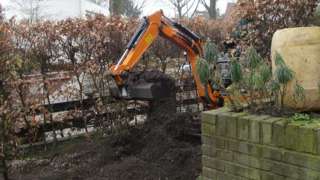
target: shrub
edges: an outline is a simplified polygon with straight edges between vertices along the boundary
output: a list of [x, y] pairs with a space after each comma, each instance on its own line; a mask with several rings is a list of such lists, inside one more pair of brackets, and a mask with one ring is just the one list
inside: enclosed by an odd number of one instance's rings
[[[294, 80], [294, 73], [285, 63], [283, 59], [280, 54], [277, 54], [276, 59], [276, 67], [275, 72], [272, 77], [272, 73], [270, 65], [266, 63], [253, 47], [252, 47], [247, 50], [246, 55], [241, 63], [237, 60], [232, 60], [231, 65], [231, 73], [233, 84], [231, 88], [229, 88], [230, 97], [234, 99], [230, 99], [232, 108], [235, 109], [242, 109], [244, 104], [250, 106], [248, 107], [254, 110], [258, 110], [265, 107], [270, 105], [275, 104], [281, 109], [283, 109], [284, 101], [286, 97], [287, 88], [288, 84]], [[295, 92], [293, 97], [296, 103], [304, 101], [305, 96], [303, 87], [296, 81]], [[243, 96], [246, 98], [239, 98], [239, 96]], [[241, 107], [232, 107], [232, 106], [239, 106]]]
[[204, 57], [209, 63], [213, 64], [217, 63], [219, 55], [218, 47], [213, 43], [209, 41], [209, 42], [206, 43], [204, 47], [204, 51], [205, 53]]
[[263, 57], [268, 57], [270, 52], [271, 42], [273, 34], [279, 29], [287, 28], [292, 27], [297, 27], [306, 26], [309, 24], [309, 20], [314, 14], [315, 10], [317, 6], [317, 0], [249, 0], [239, 0], [237, 3], [237, 8], [238, 16], [242, 18], [235, 30], [236, 39], [247, 46], [253, 45], [257, 50]]
[[201, 58], [199, 58], [197, 62], [197, 71], [199, 75], [199, 77], [200, 79], [203, 84], [207, 84], [207, 83], [210, 78], [210, 73], [211, 75], [210, 71], [209, 64], [205, 59]]

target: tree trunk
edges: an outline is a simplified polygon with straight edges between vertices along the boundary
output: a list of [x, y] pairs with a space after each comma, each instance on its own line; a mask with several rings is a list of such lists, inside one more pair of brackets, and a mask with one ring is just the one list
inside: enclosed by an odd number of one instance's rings
[[[54, 121], [52, 113], [53, 109], [52, 111], [52, 106], [50, 96], [49, 88], [47, 82], [47, 75], [43, 69], [42, 70], [42, 77], [44, 93], [45, 93], [45, 97], [47, 101], [48, 105], [48, 109], [49, 119], [52, 129], [53, 134], [54, 146], [56, 146], [57, 141], [57, 137], [56, 130], [54, 125]], [[45, 121], [46, 123], [46, 118], [48, 117], [44, 116]]]
[[210, 5], [208, 9], [208, 11], [210, 19], [216, 19], [217, 17], [217, 13], [216, 6], [217, 0], [210, 0]]
[[4, 114], [2, 117], [1, 115], [1, 137], [2, 153], [0, 169], [1, 169], [4, 180], [8, 180], [8, 169], [6, 161], [7, 155], [7, 137], [6, 128], [7, 130], [6, 123], [7, 120]]
[[87, 118], [85, 114], [84, 100], [83, 93], [83, 82], [81, 82], [80, 78], [81, 74], [76, 74], [76, 78], [79, 86], [79, 92], [80, 100], [81, 116], [81, 121], [85, 122], [84, 123], [86, 133], [88, 133], [87, 120]]
[[178, 6], [177, 8], [179, 19], [182, 19], [183, 15], [182, 14], [182, 7]]
[[121, 15], [122, 11], [121, 13], [122, 10], [123, 4], [124, 3], [123, 0], [109, 0], [109, 11], [111, 16], [117, 16]]

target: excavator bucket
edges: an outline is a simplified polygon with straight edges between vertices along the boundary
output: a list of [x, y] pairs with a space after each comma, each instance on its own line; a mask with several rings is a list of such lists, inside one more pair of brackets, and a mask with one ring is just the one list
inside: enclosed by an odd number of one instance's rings
[[128, 94], [132, 99], [143, 100], [157, 100], [164, 99], [170, 97], [172, 93], [172, 89], [158, 82], [153, 82], [155, 83], [143, 83], [135, 85], [132, 85], [128, 87]]
[[166, 75], [160, 72], [156, 71], [150, 71], [148, 72], [144, 72], [140, 74], [134, 74], [129, 77], [127, 82], [124, 86], [120, 87], [112, 87], [110, 90], [112, 96], [116, 98], [128, 99], [135, 100], [145, 100], [149, 101], [156, 100], [167, 99], [165, 98], [175, 97], [175, 84], [173, 79]]

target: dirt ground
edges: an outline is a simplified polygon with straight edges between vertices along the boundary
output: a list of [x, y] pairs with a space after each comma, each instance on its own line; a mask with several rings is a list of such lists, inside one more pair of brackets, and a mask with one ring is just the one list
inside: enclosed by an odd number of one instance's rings
[[59, 180], [63, 179], [78, 180], [86, 179], [93, 180], [183, 180], [194, 180], [199, 176], [201, 168], [201, 144], [200, 139], [189, 136], [189, 131], [192, 127], [193, 118], [192, 114], [186, 113], [181, 114], [173, 113], [170, 107], [170, 101], [165, 101], [168, 103], [161, 103], [162, 107], [157, 106], [156, 113], [152, 114], [146, 123], [138, 127], [130, 127], [110, 137], [95, 137], [77, 139], [60, 145], [52, 151], [34, 153], [36, 156], [31, 155], [30, 160], [25, 160], [13, 164], [10, 173], [11, 179], [32, 180]]
[[[148, 115], [148, 120], [142, 125], [131, 127], [122, 128], [111, 136], [104, 137], [98, 134], [74, 140], [60, 144], [56, 148], [45, 151], [36, 151], [29, 153], [22, 161], [13, 161], [10, 171], [10, 175], [11, 179], [29, 180], [79, 180], [85, 179], [92, 180], [177, 180], [194, 180], [199, 176], [201, 168], [201, 139], [194, 136], [190, 136], [190, 130], [194, 128], [194, 122], [193, 115], [189, 113], [175, 113], [176, 106], [175, 101], [175, 93], [173, 97], [152, 103], [150, 111]], [[157, 72], [152, 72], [145, 76], [146, 80], [154, 77], [158, 79]], [[174, 81], [170, 82], [170, 79], [166, 79], [166, 83], [170, 86], [174, 86]]]

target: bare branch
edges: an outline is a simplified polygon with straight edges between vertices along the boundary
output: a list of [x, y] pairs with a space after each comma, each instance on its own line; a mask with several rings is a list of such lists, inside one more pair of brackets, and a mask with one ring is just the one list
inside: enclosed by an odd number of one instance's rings
[[195, 13], [196, 13], [198, 8], [200, 4], [200, 1], [202, 0], [198, 0], [198, 2], [195, 9], [194, 10], [194, 11], [190, 17], [192, 17], [190, 18], [194, 17]]
[[[181, 18], [189, 15], [191, 10], [196, 9], [193, 11], [196, 11], [199, 6], [200, 0], [169, 0], [169, 2], [173, 5], [177, 12], [179, 16], [179, 18]], [[196, 12], [191, 13], [193, 14]]]
[[210, 8], [210, 4], [209, 6], [206, 2], [206, 0], [201, 0], [202, 3], [207, 10], [211, 9]]

